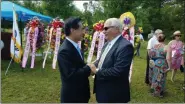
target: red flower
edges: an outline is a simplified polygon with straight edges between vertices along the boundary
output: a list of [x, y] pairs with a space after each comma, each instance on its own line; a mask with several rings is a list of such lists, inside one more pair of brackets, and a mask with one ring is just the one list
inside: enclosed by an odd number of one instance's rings
[[104, 23], [96, 23], [93, 27], [94, 30], [99, 31], [103, 31], [104, 25]]
[[31, 27], [35, 27], [34, 28], [38, 26], [39, 23], [38, 22], [40, 21], [36, 20], [32, 20], [30, 23]]
[[53, 21], [52, 25], [55, 29], [60, 27], [61, 28], [64, 26], [64, 25], [65, 24], [60, 21], [55, 21], [57, 20]]
[[122, 36], [128, 40], [131, 40], [131, 38], [129, 34], [128, 35], [128, 31], [123, 31], [122, 34]]

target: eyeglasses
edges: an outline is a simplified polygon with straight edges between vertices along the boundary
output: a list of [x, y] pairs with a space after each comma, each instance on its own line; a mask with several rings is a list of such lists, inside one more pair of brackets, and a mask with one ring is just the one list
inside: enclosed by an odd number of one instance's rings
[[110, 28], [113, 28], [115, 26], [110, 26], [108, 27], [104, 27], [105, 32], [106, 31]]

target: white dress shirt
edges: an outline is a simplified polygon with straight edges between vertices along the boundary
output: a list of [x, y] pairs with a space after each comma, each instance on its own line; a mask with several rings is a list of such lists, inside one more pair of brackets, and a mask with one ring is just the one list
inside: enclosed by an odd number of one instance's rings
[[155, 45], [159, 43], [155, 34], [148, 42], [147, 50], [148, 49], [152, 49]]
[[83, 59], [82, 55], [80, 51], [79, 44], [70, 39], [71, 38], [66, 37], [66, 39], [70, 41], [77, 50], [79, 53], [82, 59]]
[[138, 35], [140, 36], [140, 40], [143, 40], [144, 41], [143, 35], [142, 34]]

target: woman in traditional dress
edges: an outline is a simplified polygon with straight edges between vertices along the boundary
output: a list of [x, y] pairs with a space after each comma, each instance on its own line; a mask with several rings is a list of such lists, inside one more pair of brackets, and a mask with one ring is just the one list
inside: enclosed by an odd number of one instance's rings
[[152, 70], [150, 74], [149, 73], [149, 78], [151, 78], [151, 92], [153, 96], [163, 97], [164, 93], [164, 91], [166, 79], [167, 72], [169, 71], [168, 66], [169, 66], [171, 65], [167, 62], [166, 57], [167, 51], [167, 47], [164, 43], [165, 37], [163, 34], [159, 34], [158, 39], [159, 43], [155, 45], [154, 46], [149, 52], [150, 61], [149, 65]]
[[182, 41], [180, 41], [181, 33], [180, 31], [175, 31], [173, 34], [173, 40], [169, 42], [168, 47], [168, 51], [169, 55], [168, 58], [171, 62], [172, 66], [171, 64], [172, 72], [171, 81], [174, 82], [174, 78], [176, 73], [179, 68], [180, 70], [181, 63], [184, 67], [184, 63], [183, 54], [184, 54], [183, 49], [183, 45], [184, 45]]

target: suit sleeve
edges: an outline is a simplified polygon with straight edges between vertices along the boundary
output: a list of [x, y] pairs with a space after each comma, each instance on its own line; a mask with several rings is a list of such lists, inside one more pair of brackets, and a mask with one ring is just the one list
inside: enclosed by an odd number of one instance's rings
[[88, 77], [90, 75], [91, 71], [90, 67], [86, 65], [85, 66], [81, 68], [77, 68], [73, 65], [72, 64], [69, 58], [70, 56], [68, 51], [63, 50], [59, 53], [58, 58], [59, 69], [62, 74], [66, 80], [73, 80], [80, 79], [86, 77]]
[[130, 45], [128, 45], [124, 47], [116, 53], [119, 55], [117, 55], [115, 63], [113, 67], [106, 69], [101, 70], [101, 68], [96, 74], [97, 78], [100, 79], [111, 79], [118, 78], [122, 76], [128, 76], [130, 68], [131, 63], [133, 58], [133, 54], [134, 52], [133, 47], [130, 43]]

